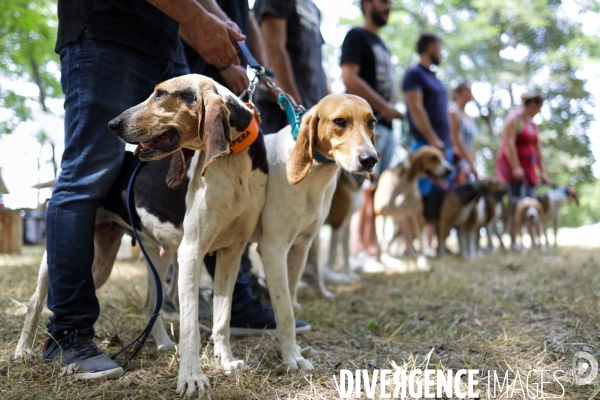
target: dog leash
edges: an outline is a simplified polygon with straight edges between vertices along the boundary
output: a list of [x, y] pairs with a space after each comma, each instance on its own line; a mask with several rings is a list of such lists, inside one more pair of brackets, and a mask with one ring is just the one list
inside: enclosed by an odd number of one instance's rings
[[134, 349], [133, 353], [130, 357], [122, 366], [123, 367], [127, 366], [129, 362], [133, 360], [139, 352], [150, 334], [156, 320], [160, 314], [160, 310], [163, 302], [163, 293], [161, 281], [158, 272], [150, 259], [140, 239], [134, 224], [132, 210], [132, 196], [131, 196], [134, 180], [139, 170], [145, 163], [140, 160], [133, 173], [130, 179], [127, 187], [126, 198], [127, 208], [130, 224], [132, 228], [135, 239], [138, 243], [143, 254], [149, 266], [155, 281], [157, 298], [154, 311], [146, 327], [139, 336], [116, 353], [110, 357], [114, 359], [119, 355], [133, 346], [137, 343], [137, 345]]
[[[255, 77], [249, 83], [249, 88], [244, 91], [240, 97], [242, 100], [246, 95], [250, 103], [252, 95], [258, 81], [263, 80], [266, 85], [277, 93], [278, 97], [277, 103], [285, 113], [292, 127], [292, 137], [296, 142], [301, 122], [301, 118], [307, 111], [302, 105], [298, 105], [292, 97], [288, 94], [283, 92], [266, 74], [266, 70], [256, 59], [243, 41], [239, 41], [238, 44], [243, 57], [250, 68], [254, 71]], [[327, 158], [315, 149], [313, 155], [313, 159], [322, 163], [335, 163], [335, 161]]]

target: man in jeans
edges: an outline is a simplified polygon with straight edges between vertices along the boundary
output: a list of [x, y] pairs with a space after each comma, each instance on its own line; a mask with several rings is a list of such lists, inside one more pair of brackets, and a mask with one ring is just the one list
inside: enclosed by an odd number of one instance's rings
[[56, 48], [61, 57], [61, 83], [65, 98], [65, 148], [61, 164], [61, 172], [47, 210], [47, 243], [49, 283], [48, 306], [53, 313], [47, 327], [50, 337], [44, 345], [43, 355], [46, 362], [57, 362], [71, 366], [66, 370], [84, 379], [111, 378], [123, 375], [123, 369], [93, 344], [94, 327], [100, 311], [91, 271], [94, 255], [93, 236], [96, 212], [101, 198], [107, 194], [120, 170], [125, 144], [108, 130], [107, 122], [126, 109], [145, 100], [152, 92], [155, 85], [167, 79], [189, 73], [178, 33], [209, 63], [219, 68], [240, 63], [233, 43], [246, 39], [232, 21], [215, 17], [220, 11], [214, 0], [200, 0], [201, 5], [193, 0], [127, 0], [82, 1], [58, 0], [59, 28]]
[[[446, 157], [451, 164], [453, 156], [450, 133], [450, 126], [448, 114], [448, 95], [443, 83], [437, 78], [435, 72], [430, 69], [432, 65], [438, 66], [441, 62], [442, 40], [433, 33], [424, 33], [419, 36], [416, 48], [421, 62], [407, 71], [402, 84], [408, 110], [408, 118], [410, 133], [413, 139], [411, 152], [426, 144], [439, 148], [446, 153]], [[429, 195], [442, 189], [432, 184], [430, 180], [421, 177], [418, 182], [419, 188], [426, 210], [434, 207], [427, 207], [428, 201], [434, 199]], [[431, 247], [431, 241], [434, 231], [434, 227], [428, 224], [424, 227], [430, 249], [425, 249], [427, 253], [433, 254]], [[404, 229], [410, 229], [410, 224], [404, 223]]]
[[[396, 146], [392, 131], [392, 119], [403, 119], [402, 114], [396, 110], [394, 105], [397, 100], [397, 89], [393, 73], [393, 68], [389, 51], [379, 36], [379, 31], [387, 22], [392, 5], [390, 0], [362, 0], [361, 6], [365, 19], [363, 26], [351, 29], [344, 39], [341, 58], [342, 78], [348, 92], [364, 98], [371, 106], [377, 118], [376, 132], [376, 147], [380, 154], [380, 159], [376, 166], [378, 175], [389, 166]], [[352, 257], [353, 264], [366, 270], [375, 270], [380, 266], [377, 262], [378, 248], [374, 221], [373, 200], [375, 184], [364, 190], [364, 203], [358, 211], [358, 220], [351, 225], [351, 236], [358, 239], [360, 243], [360, 251]]]

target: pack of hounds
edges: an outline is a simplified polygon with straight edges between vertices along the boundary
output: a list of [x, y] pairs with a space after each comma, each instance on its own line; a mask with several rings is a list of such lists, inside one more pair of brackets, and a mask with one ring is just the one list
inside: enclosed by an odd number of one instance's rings
[[[165, 277], [171, 264], [174, 272], [166, 293], [180, 313], [178, 394], [191, 396], [211, 385], [200, 364], [200, 335], [198, 327], [198, 297], [199, 267], [206, 254], [216, 252], [217, 262], [214, 283], [212, 340], [215, 360], [226, 371], [246, 369], [244, 361], [234, 358], [231, 350], [229, 324], [233, 290], [242, 254], [248, 242], [257, 242], [276, 319], [279, 351], [288, 371], [313, 370], [311, 362], [302, 355], [296, 340], [294, 312], [299, 282], [307, 262], [313, 265], [319, 287], [323, 294], [331, 296], [325, 284], [349, 282], [357, 277], [350, 265], [348, 243], [350, 217], [359, 205], [360, 178], [371, 178], [378, 159], [374, 145], [376, 120], [368, 103], [358, 96], [328, 95], [305, 114], [295, 142], [289, 125], [276, 134], [264, 136], [260, 132], [254, 142], [242, 151], [233, 152], [232, 148], [257, 120], [256, 112], [223, 86], [202, 75], [187, 75], [160, 83], [147, 100], [110, 121], [109, 128], [125, 142], [136, 145], [139, 158], [148, 162], [135, 178], [133, 185], [133, 220], [140, 237], [165, 286]], [[423, 225], [433, 221], [438, 227], [440, 257], [446, 253], [444, 241], [452, 228], [458, 228], [462, 255], [473, 258], [477, 255], [480, 228], [486, 228], [490, 248], [492, 234], [499, 236], [498, 221], [507, 220], [502, 201], [507, 189], [493, 178], [450, 189], [433, 202], [423, 203], [416, 184], [419, 176], [441, 181], [454, 171], [440, 150], [424, 145], [401, 164], [381, 174], [375, 197], [375, 212], [379, 220], [386, 218], [397, 221], [393, 236], [402, 235], [408, 244], [406, 252], [424, 266]], [[139, 160], [128, 151], [118, 179], [97, 212], [93, 272], [95, 287], [100, 288], [109, 278], [123, 234], [132, 234], [125, 202], [127, 185]], [[561, 206], [567, 201], [578, 201], [575, 190], [569, 187], [556, 189], [539, 198], [525, 198], [517, 204], [512, 222], [530, 228], [533, 243], [538, 245], [548, 223], [552, 222], [556, 238]], [[29, 301], [25, 322], [15, 353], [16, 358], [32, 357], [36, 330], [48, 290], [48, 271], [45, 254], [39, 271], [36, 291]], [[318, 239], [311, 244], [324, 223], [331, 224], [333, 232], [327, 266], [320, 266], [318, 260]], [[175, 349], [160, 316], [151, 331], [159, 351]], [[150, 317], [156, 298], [152, 275], [148, 274], [148, 291], [143, 311]], [[338, 244], [343, 246], [343, 272], [334, 274]], [[316, 151], [335, 163], [324, 163], [312, 159]], [[421, 241], [418, 253], [411, 244], [415, 236]], [[381, 244], [387, 253], [390, 244]]]

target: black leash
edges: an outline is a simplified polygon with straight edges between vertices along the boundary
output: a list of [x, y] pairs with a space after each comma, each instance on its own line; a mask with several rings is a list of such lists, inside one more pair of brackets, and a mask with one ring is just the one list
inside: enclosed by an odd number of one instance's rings
[[132, 210], [132, 196], [131, 196], [134, 180], [137, 174], [144, 162], [140, 161], [133, 173], [128, 183], [126, 197], [127, 209], [130, 223], [135, 238], [138, 243], [154, 277], [156, 288], [157, 299], [154, 311], [146, 327], [139, 336], [116, 353], [110, 357], [113, 359], [133, 346], [137, 343], [130, 358], [122, 365], [123, 367], [127, 366], [129, 362], [133, 360], [139, 352], [150, 334], [154, 324], [160, 313], [163, 301], [163, 292], [160, 277], [155, 267], [147, 254], [138, 234], [134, 224]]

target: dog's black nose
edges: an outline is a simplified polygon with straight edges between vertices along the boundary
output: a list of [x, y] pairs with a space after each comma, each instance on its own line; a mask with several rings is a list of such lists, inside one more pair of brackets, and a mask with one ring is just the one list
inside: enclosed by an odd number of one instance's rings
[[367, 154], [365, 155], [359, 155], [359, 161], [361, 165], [367, 169], [371, 169], [378, 162], [378, 158], [373, 155]]
[[114, 132], [116, 133], [121, 127], [122, 123], [121, 119], [118, 117], [113, 119], [108, 123], [108, 125], [109, 129]]

